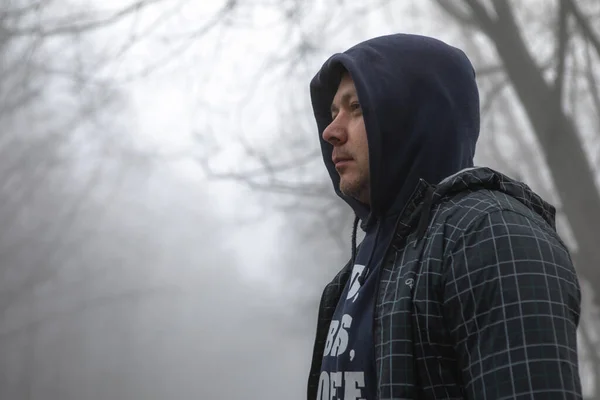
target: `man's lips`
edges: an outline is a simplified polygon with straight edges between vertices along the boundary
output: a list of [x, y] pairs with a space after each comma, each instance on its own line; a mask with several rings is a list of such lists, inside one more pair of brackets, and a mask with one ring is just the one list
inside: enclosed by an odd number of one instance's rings
[[342, 167], [352, 161], [354, 161], [350, 158], [335, 158], [333, 161], [336, 168]]
[[337, 166], [338, 164], [347, 162], [352, 161], [352, 158], [348, 157], [334, 157], [332, 160], [335, 165]]

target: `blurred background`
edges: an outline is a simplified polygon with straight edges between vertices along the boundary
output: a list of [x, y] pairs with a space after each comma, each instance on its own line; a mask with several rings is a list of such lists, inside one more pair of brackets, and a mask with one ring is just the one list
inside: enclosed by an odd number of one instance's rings
[[477, 68], [483, 120], [476, 162], [524, 181], [557, 207], [559, 231], [572, 250], [583, 288], [583, 311], [579, 335], [581, 373], [586, 397], [600, 400], [600, 327], [599, 323], [600, 251], [600, 3], [596, 0], [427, 0], [423, 1], [375, 0], [368, 2], [341, 0], [2, 0], [0, 12], [0, 400], [201, 399], [304, 399], [319, 297], [323, 287], [350, 257], [350, 209], [335, 196], [321, 159], [307, 83], [329, 55], [376, 35], [403, 32], [431, 35], [463, 49]]

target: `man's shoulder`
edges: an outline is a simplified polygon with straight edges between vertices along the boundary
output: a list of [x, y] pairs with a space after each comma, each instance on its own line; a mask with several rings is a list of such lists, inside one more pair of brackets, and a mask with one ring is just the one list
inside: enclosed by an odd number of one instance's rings
[[535, 224], [551, 228], [540, 214], [528, 207], [518, 199], [499, 190], [481, 189], [472, 191], [467, 190], [448, 197], [442, 200], [439, 205], [436, 214], [436, 219], [439, 224], [450, 225], [460, 232], [466, 231], [469, 227], [491, 215], [498, 216], [504, 214], [513, 214], [520, 215], [522, 219], [530, 221]]
[[443, 220], [468, 225], [477, 219], [490, 214], [514, 213], [520, 215], [524, 218], [533, 220], [554, 230], [556, 209], [545, 201], [526, 184], [487, 167], [471, 167], [463, 170], [446, 178], [435, 187], [435, 192], [438, 196], [438, 214], [441, 214]]

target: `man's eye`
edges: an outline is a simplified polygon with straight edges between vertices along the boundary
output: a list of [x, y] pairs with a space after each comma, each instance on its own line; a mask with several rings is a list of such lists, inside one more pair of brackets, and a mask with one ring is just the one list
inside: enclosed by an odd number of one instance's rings
[[356, 111], [361, 109], [361, 107], [359, 103], [358, 102], [354, 102], [350, 104], [350, 108], [352, 111]]

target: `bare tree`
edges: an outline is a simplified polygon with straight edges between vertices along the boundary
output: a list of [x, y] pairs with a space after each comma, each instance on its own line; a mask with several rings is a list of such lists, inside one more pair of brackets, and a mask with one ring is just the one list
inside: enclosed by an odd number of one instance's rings
[[[530, 16], [536, 14], [531, 10], [516, 7], [512, 1], [489, 2], [472, 0], [451, 3], [443, 0], [436, 0], [437, 4], [449, 15], [464, 27], [468, 38], [474, 31], [483, 33], [494, 47], [502, 68], [502, 74], [515, 92], [503, 94], [523, 109], [543, 155], [543, 161], [549, 172], [561, 205], [560, 209], [566, 216], [576, 242], [574, 256], [577, 269], [593, 288], [600, 288], [600, 251], [597, 245], [600, 222], [600, 194], [598, 190], [598, 156], [585, 150], [590, 144], [597, 145], [600, 139], [598, 127], [600, 126], [599, 88], [596, 84], [600, 59], [600, 31], [594, 31], [597, 3], [571, 0], [565, 0], [543, 5], [545, 14], [552, 16], [539, 22], [541, 34], [555, 46], [548, 61], [543, 60], [526, 38], [524, 24], [536, 23]], [[591, 340], [591, 336], [585, 334], [585, 344], [598, 361], [597, 342]], [[593, 318], [583, 321], [583, 334], [588, 332], [586, 324], [597, 324], [600, 315], [593, 313]], [[596, 380], [600, 381], [600, 363], [596, 362]], [[596, 299], [589, 304], [596, 311], [600, 301]], [[518, 140], [523, 128], [511, 135]]]
[[[135, 165], [134, 155], [123, 136], [109, 133], [117, 127], [107, 128], [107, 116], [124, 106], [120, 93], [109, 80], [94, 79], [98, 58], [91, 50], [89, 34], [98, 29], [106, 27], [154, 2], [148, 1], [135, 3], [105, 17], [57, 2], [44, 1], [36, 2], [16, 0], [2, 3], [0, 7], [0, 157], [0, 195], [2, 202], [0, 209], [0, 319], [2, 348], [15, 340], [27, 343], [22, 360], [12, 360], [16, 367], [21, 362], [30, 373], [34, 363], [34, 339], [44, 317], [37, 312], [37, 296], [49, 286], [57, 285], [71, 267], [65, 255], [73, 252], [88, 239], [93, 230], [80, 230], [90, 204], [99, 197], [108, 200], [122, 182], [108, 167], [111, 157], [119, 161], [128, 160], [119, 167]], [[19, 387], [2, 385], [1, 397], [30, 398], [31, 382], [25, 372]], [[47, 304], [61, 303], [57, 297]]]

